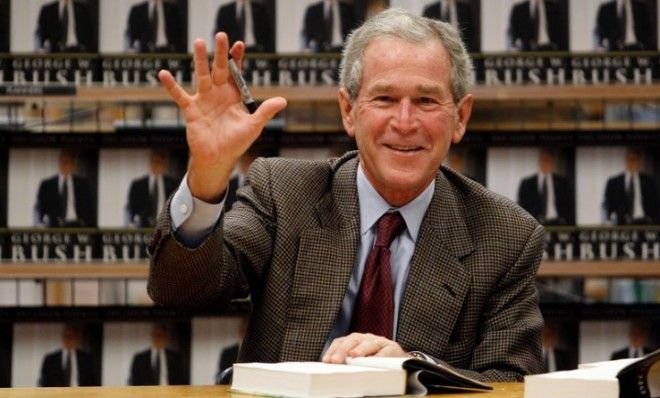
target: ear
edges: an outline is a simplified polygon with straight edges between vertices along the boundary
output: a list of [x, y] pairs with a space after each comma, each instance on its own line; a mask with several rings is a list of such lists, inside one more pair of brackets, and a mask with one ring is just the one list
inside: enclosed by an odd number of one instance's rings
[[460, 100], [457, 106], [457, 116], [458, 118], [455, 130], [452, 136], [452, 142], [455, 144], [459, 143], [462, 139], [465, 133], [467, 126], [471, 113], [474, 99], [472, 94], [467, 94]]
[[342, 121], [344, 128], [349, 136], [354, 137], [355, 135], [355, 127], [352, 119], [352, 115], [353, 105], [350, 100], [350, 96], [348, 92], [345, 88], [340, 88], [338, 94], [339, 104], [342, 117]]

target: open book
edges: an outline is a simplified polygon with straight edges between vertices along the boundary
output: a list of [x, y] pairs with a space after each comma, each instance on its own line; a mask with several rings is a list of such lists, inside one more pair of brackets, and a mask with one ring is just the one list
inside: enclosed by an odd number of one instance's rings
[[552, 398], [556, 397], [569, 398], [582, 398], [586, 396], [602, 398], [660, 398], [660, 350], [657, 350], [641, 358], [616, 360], [582, 364], [576, 370], [562, 371], [525, 377], [525, 398]]
[[397, 395], [423, 395], [429, 391], [454, 390], [489, 390], [493, 388], [479, 381], [467, 377], [446, 366], [432, 364], [420, 359], [408, 358], [363, 357], [348, 359], [345, 365], [310, 362], [254, 363], [241, 363], [233, 365], [232, 391], [264, 395], [312, 398], [335, 397], [351, 397]]

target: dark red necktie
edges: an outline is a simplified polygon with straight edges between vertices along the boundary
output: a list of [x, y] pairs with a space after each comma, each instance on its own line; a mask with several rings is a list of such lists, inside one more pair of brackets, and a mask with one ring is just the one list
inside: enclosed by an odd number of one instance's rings
[[405, 223], [399, 212], [384, 214], [378, 221], [376, 227], [376, 242], [367, 259], [353, 313], [351, 332], [368, 333], [386, 337], [391, 339], [393, 328], [394, 297], [390, 265], [390, 259], [391, 255], [389, 247], [395, 237], [399, 235], [405, 227]]

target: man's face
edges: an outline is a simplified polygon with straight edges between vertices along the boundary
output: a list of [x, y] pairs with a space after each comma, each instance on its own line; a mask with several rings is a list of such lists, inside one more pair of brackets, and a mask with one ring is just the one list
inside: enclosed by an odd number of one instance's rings
[[152, 153], [150, 156], [150, 170], [153, 175], [157, 176], [161, 175], [164, 171], [166, 166], [166, 161], [165, 156], [161, 153]]
[[641, 169], [642, 161], [641, 154], [636, 151], [632, 150], [626, 152], [625, 165], [626, 163], [626, 170], [631, 173], [638, 173]]
[[59, 158], [59, 171], [61, 175], [67, 176], [72, 174], [75, 169], [76, 163], [74, 156], [72, 154], [65, 152], [61, 152]]
[[161, 327], [154, 327], [152, 331], [152, 340], [153, 346], [157, 349], [161, 349], [165, 348], [169, 340], [169, 335], [167, 330]]
[[344, 89], [340, 90], [340, 104], [344, 126], [348, 134], [356, 139], [362, 166], [368, 179], [385, 200], [396, 207], [405, 204], [422, 192], [435, 177], [439, 168], [447, 153], [451, 142], [457, 143], [461, 140], [471, 111], [472, 95], [466, 96], [458, 105], [454, 104], [451, 92], [450, 75], [451, 66], [446, 49], [437, 41], [414, 43], [390, 37], [375, 39], [367, 48], [363, 56], [363, 75], [361, 88], [355, 101], [351, 104], [348, 94]]
[[550, 153], [543, 151], [541, 151], [539, 155], [539, 168], [542, 173], [546, 174], [550, 173], [554, 171], [555, 161], [554, 156]]
[[65, 349], [70, 350], [74, 350], [77, 348], [78, 336], [76, 330], [71, 327], [65, 327], [62, 337], [63, 341], [63, 345]]

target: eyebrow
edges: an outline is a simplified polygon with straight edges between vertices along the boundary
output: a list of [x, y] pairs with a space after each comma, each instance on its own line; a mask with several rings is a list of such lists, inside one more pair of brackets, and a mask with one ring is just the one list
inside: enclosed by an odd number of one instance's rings
[[[433, 85], [420, 84], [420, 85], [415, 86], [415, 89], [418, 94], [427, 95], [432, 95], [443, 96], [444, 92], [439, 86]], [[386, 92], [391, 92], [395, 90], [394, 86], [387, 84], [375, 84], [369, 91], [370, 94], [381, 93]]]

